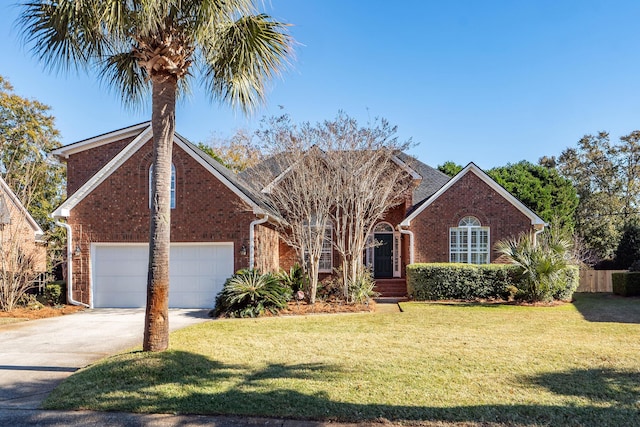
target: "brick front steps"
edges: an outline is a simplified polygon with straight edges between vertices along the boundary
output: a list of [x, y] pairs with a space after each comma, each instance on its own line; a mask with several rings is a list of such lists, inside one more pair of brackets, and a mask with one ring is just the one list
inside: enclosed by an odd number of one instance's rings
[[392, 279], [376, 279], [375, 282], [376, 284], [374, 290], [380, 293], [380, 297], [386, 298], [387, 297], [402, 298], [407, 296], [406, 280], [403, 278], [394, 278]]

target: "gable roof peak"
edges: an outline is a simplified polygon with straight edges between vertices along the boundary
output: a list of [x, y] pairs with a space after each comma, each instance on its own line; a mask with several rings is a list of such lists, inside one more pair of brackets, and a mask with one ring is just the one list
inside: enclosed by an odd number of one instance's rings
[[140, 134], [146, 129], [151, 127], [151, 121], [147, 121], [105, 133], [69, 144], [52, 151], [52, 154], [62, 159], [67, 159], [70, 155], [127, 138], [134, 137]]

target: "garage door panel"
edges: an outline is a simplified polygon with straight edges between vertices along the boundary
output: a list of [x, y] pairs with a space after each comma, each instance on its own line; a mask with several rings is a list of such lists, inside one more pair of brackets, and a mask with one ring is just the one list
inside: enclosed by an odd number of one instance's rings
[[[221, 291], [226, 279], [233, 274], [233, 244], [206, 244], [204, 245], [172, 245], [170, 256], [170, 285], [169, 306], [176, 308], [213, 308], [216, 294]], [[146, 288], [148, 261], [148, 247], [144, 245], [103, 245], [97, 244], [94, 248], [93, 265], [93, 279], [94, 307], [144, 307], [146, 303]]]

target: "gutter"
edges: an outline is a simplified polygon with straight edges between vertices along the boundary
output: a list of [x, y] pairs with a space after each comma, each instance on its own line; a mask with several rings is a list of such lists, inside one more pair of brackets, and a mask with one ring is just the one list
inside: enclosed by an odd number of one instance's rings
[[264, 216], [255, 220], [250, 223], [249, 238], [250, 242], [249, 243], [249, 269], [255, 269], [255, 226], [267, 222], [269, 218], [268, 214], [264, 214]]
[[73, 255], [72, 234], [72, 230], [69, 224], [56, 220], [55, 224], [65, 228], [67, 232], [67, 301], [73, 305], [79, 306], [83, 306], [87, 308], [91, 308], [90, 305], [81, 302], [73, 299]]
[[413, 264], [414, 262], [414, 237], [413, 232], [407, 229], [402, 228], [401, 224], [397, 225], [397, 229], [401, 234], [405, 234], [409, 236], [409, 264]]

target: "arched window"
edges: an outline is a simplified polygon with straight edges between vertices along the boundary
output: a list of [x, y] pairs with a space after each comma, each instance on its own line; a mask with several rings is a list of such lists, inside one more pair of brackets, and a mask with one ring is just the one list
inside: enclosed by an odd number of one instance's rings
[[450, 262], [468, 263], [477, 264], [485, 264], [490, 262], [489, 243], [489, 227], [482, 227], [480, 222], [476, 217], [468, 216], [460, 220], [458, 226], [450, 228]]
[[[174, 209], [176, 205], [176, 172], [175, 167], [172, 163], [171, 168], [171, 184], [170, 182], [171, 192], [170, 197], [171, 209]], [[151, 210], [152, 190], [152, 183], [153, 163], [149, 169], [149, 207]]]

